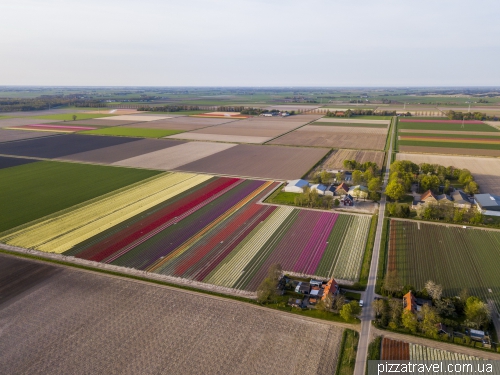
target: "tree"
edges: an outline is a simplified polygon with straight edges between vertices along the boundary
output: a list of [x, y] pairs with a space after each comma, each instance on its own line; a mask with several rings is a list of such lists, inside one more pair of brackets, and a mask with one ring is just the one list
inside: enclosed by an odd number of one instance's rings
[[354, 317], [360, 313], [361, 309], [359, 306], [358, 302], [354, 301], [349, 302], [351, 303], [345, 304], [343, 305], [340, 311], [340, 315], [344, 320], [349, 321]]
[[388, 197], [394, 200], [400, 201], [406, 194], [406, 192], [405, 187], [401, 185], [398, 181], [391, 181], [387, 186], [385, 192]]
[[431, 190], [435, 192], [439, 189], [440, 183], [440, 181], [438, 177], [434, 175], [424, 175], [420, 180], [420, 185], [422, 190], [424, 191]]
[[359, 170], [354, 170], [352, 174], [352, 180], [354, 185], [358, 185], [363, 182], [363, 173]]
[[443, 290], [442, 286], [438, 284], [437, 284], [431, 280], [428, 280], [425, 284], [425, 288], [427, 291], [430, 297], [434, 300], [439, 300], [441, 297]]
[[316, 305], [316, 309], [322, 311], [328, 311], [331, 309], [333, 301], [331, 294], [329, 294], [322, 299]]
[[334, 201], [334, 206], [337, 207], [340, 205], [340, 202], [338, 198], [337, 197]]
[[446, 299], [436, 300], [435, 299], [434, 304], [438, 312], [441, 316], [448, 317], [452, 317], [452, 318], [457, 316], [455, 306], [453, 302], [450, 298], [444, 298]]
[[402, 321], [402, 325], [412, 333], [416, 333], [418, 325], [418, 321], [417, 318], [414, 313], [408, 310], [405, 310], [402, 315], [401, 319]]
[[367, 188], [368, 186], [369, 191], [374, 192], [378, 192], [380, 189], [382, 185], [381, 179], [379, 178], [371, 178], [368, 182]]
[[467, 318], [476, 328], [481, 328], [479, 327], [486, 325], [490, 321], [491, 317], [491, 313], [487, 305], [478, 298], [473, 296], [472, 296], [467, 299], [465, 307], [465, 314]]
[[283, 270], [281, 264], [277, 263], [275, 263], [270, 266], [268, 270], [268, 275], [266, 276], [275, 282], [277, 282], [281, 279], [283, 272]]
[[436, 310], [432, 307], [426, 304], [424, 304], [421, 311], [423, 318], [420, 324], [420, 328], [422, 332], [426, 335], [430, 337], [437, 338], [438, 330], [436, 326], [440, 321], [439, 317]]
[[344, 304], [340, 311], [340, 315], [345, 321], [349, 321], [351, 320], [352, 312], [352, 308], [351, 304]]
[[336, 175], [336, 181], [340, 183], [342, 180], [343, 182], [344, 177], [344, 173], [342, 172], [337, 172]]
[[333, 299], [332, 308], [336, 311], [340, 311], [344, 305], [345, 303], [345, 297], [342, 295], [341, 294], [337, 294]]
[[376, 316], [377, 317], [382, 315], [385, 310], [385, 301], [381, 299], [380, 299], [373, 301], [372, 306], [374, 312]]
[[330, 183], [332, 176], [331, 174], [324, 170], [321, 173], [321, 182], [328, 185]]
[[72, 117], [72, 118], [74, 122], [77, 118], [77, 115], [73, 114]]
[[464, 192], [468, 193], [469, 194], [475, 194], [479, 193], [479, 185], [474, 181], [470, 181], [469, 183], [464, 186]]
[[395, 299], [391, 298], [389, 301], [389, 312], [390, 320], [397, 328], [401, 323], [401, 317], [403, 310], [403, 305], [401, 300], [399, 299]]
[[395, 270], [391, 271], [388, 271], [385, 276], [383, 284], [383, 289], [391, 295], [392, 295], [397, 292], [399, 292], [402, 288], [400, 279], [397, 274]]
[[324, 201], [327, 208], [327, 209], [331, 209], [333, 204], [333, 196], [327, 195], [326, 197], [325, 195]]
[[370, 191], [368, 195], [368, 198], [373, 201], [376, 202], [378, 202], [380, 199], [381, 198], [380, 193], [374, 191]]
[[370, 167], [366, 169], [363, 175], [364, 181], [369, 181], [374, 178], [374, 172], [372, 167]]
[[260, 303], [264, 303], [269, 301], [270, 300], [275, 297], [276, 293], [276, 284], [273, 280], [269, 278], [265, 278], [261, 283], [258, 288], [257, 291], [257, 301]]

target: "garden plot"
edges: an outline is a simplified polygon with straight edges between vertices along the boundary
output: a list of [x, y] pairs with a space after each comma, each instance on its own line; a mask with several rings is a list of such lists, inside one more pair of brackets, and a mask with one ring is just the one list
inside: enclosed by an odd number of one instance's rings
[[337, 169], [342, 169], [344, 168], [343, 164], [344, 160], [355, 160], [359, 163], [363, 163], [368, 161], [376, 163], [379, 168], [381, 168], [383, 164], [385, 153], [380, 151], [372, 151], [350, 150], [341, 149], [333, 151], [331, 155], [324, 161], [319, 169], [330, 169], [328, 170]]
[[[63, 135], [61, 134], [49, 133], [36, 131], [16, 130], [0, 129], [0, 143], [4, 142], [8, 142], [24, 140], [47, 137], [58, 135]], [[0, 151], [0, 153], [6, 153], [1, 151]]]
[[237, 145], [226, 150], [190, 163], [180, 165], [175, 169], [196, 172], [239, 176], [243, 176], [284, 180], [300, 178], [305, 174], [320, 160], [328, 153], [329, 149], [321, 148], [308, 148], [294, 147], [251, 145]]
[[113, 163], [115, 165], [165, 170], [170, 170], [178, 167], [184, 164], [199, 160], [232, 148], [236, 146], [235, 144], [200, 142], [189, 142], [157, 151], [126, 159]]
[[479, 157], [452, 156], [450, 155], [424, 155], [399, 153], [396, 154], [397, 160], [409, 160], [417, 164], [424, 163], [437, 164], [447, 166], [453, 166], [456, 168], [464, 168], [470, 170], [480, 187], [481, 192], [486, 193], [490, 193], [496, 195], [500, 195], [500, 159], [495, 158]]
[[[117, 116], [103, 117], [102, 120], [125, 121], [130, 121], [143, 122], [143, 121], [147, 122], [151, 121], [162, 120], [170, 118], [169, 116], [153, 115], [149, 115], [145, 116], [141, 115], [119, 115]], [[96, 118], [100, 120], [102, 119], [100, 118]]]
[[140, 124], [135, 124], [130, 126], [135, 128], [143, 127], [153, 129], [166, 129], [190, 131], [215, 125], [218, 125], [236, 121], [239, 120], [231, 119], [209, 118], [198, 118], [186, 116], [181, 117], [175, 117], [163, 120], [157, 120], [146, 123]]
[[0, 117], [0, 128], [6, 128], [16, 126], [22, 126], [26, 125], [39, 124], [52, 123], [55, 121], [51, 120], [47, 120], [30, 118], [13, 118], [1, 119]]
[[[68, 155], [126, 143], [141, 140], [138, 138], [114, 137], [82, 135], [73, 134], [57, 136], [47, 136], [47, 133], [39, 132], [33, 132], [44, 138], [34, 139], [29, 139], [22, 142], [13, 142], [0, 144], [0, 154], [22, 156], [46, 158], [59, 158]], [[26, 131], [17, 131], [21, 133], [30, 133]], [[1, 134], [9, 131], [3, 130]]]
[[327, 147], [361, 149], [370, 149], [383, 150], [385, 146], [387, 134], [387, 129], [371, 128], [353, 128], [337, 126], [323, 126], [307, 125], [282, 136], [268, 143], [272, 144], [295, 145], [302, 146]]
[[[248, 304], [238, 303], [199, 294], [186, 295], [184, 291], [97, 274], [0, 255], [0, 278], [9, 295], [15, 297], [0, 306], [0, 320], [9, 322], [2, 330], [0, 365], [4, 373], [54, 373], [54, 362], [60, 374], [134, 374], [141, 373], [197, 374], [288, 374], [323, 375], [335, 373], [342, 339], [342, 329], [319, 321], [304, 320], [291, 314], [285, 315], [257, 308]], [[299, 357], [297, 353], [308, 353]]]
[[135, 142], [131, 142], [122, 144], [79, 153], [68, 155], [63, 157], [64, 160], [80, 161], [82, 162], [99, 163], [108, 164], [117, 162], [121, 160], [128, 159], [145, 154], [175, 146], [185, 143], [185, 142], [178, 140], [164, 140], [142, 139]]

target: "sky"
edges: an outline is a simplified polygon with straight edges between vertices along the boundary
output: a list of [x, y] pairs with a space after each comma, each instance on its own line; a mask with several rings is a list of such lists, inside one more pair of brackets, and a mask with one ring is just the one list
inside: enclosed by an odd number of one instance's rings
[[500, 0], [467, 1], [463, 0], [252, 0], [42, 0], [0, 0], [0, 85], [169, 86], [496, 86], [500, 85], [500, 21]]

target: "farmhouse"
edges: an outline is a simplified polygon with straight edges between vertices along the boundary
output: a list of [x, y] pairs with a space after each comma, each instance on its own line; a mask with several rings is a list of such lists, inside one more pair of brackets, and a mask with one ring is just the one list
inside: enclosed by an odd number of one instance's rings
[[500, 196], [497, 196], [489, 194], [477, 194], [473, 197], [478, 208], [483, 214], [493, 216], [500, 216]]
[[348, 194], [359, 199], [360, 198], [366, 199], [368, 196], [368, 194], [369, 192], [367, 187], [360, 185], [355, 185], [357, 186], [353, 186], [349, 189]]
[[288, 181], [286, 186], [284, 187], [283, 191], [287, 192], [298, 193], [303, 193], [303, 189], [307, 186], [307, 187], [310, 186], [309, 182], [305, 180], [299, 179], [298, 180], [294, 180]]
[[452, 201], [451, 197], [448, 195], [444, 194], [438, 195], [434, 194], [430, 189], [423, 194], [421, 196], [420, 201], [423, 203], [429, 203], [433, 204], [440, 203], [451, 203]]
[[354, 204], [354, 199], [351, 195], [347, 194], [341, 199], [340, 203], [341, 202], [344, 206], [353, 206]]
[[426, 299], [416, 298], [413, 294], [411, 290], [403, 296], [403, 306], [404, 310], [410, 311], [414, 313], [416, 313], [420, 312], [423, 305], [432, 305], [431, 301]]
[[455, 191], [451, 193], [451, 198], [453, 199], [453, 203], [455, 207], [462, 208], [470, 208], [472, 204], [467, 194], [464, 192], [460, 190], [455, 190]]
[[335, 278], [331, 278], [327, 283], [325, 287], [324, 288], [323, 295], [321, 299], [323, 300], [327, 298], [327, 296], [335, 296], [340, 293], [340, 288], [338, 284], [334, 279]]
[[349, 188], [348, 184], [342, 183], [335, 189], [335, 195], [343, 196], [344, 195], [348, 194]]

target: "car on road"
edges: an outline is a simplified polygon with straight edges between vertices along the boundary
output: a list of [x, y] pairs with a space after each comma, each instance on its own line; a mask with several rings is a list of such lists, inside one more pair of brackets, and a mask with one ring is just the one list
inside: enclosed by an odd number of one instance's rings
[[363, 300], [359, 300], [359, 306], [362, 307], [363, 307]]

